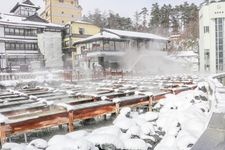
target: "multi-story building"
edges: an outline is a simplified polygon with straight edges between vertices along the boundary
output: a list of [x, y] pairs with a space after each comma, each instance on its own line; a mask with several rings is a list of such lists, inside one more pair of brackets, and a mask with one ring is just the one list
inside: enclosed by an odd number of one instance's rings
[[41, 17], [52, 23], [64, 25], [69, 22], [72, 21], [80, 20], [82, 13], [81, 15], [82, 9], [80, 5], [78, 0], [44, 0], [45, 6], [45, 10], [41, 13]]
[[141, 59], [143, 55], [137, 55], [143, 50], [152, 50], [161, 51], [166, 50], [167, 46], [168, 40], [167, 38], [152, 34], [148, 33], [136, 32], [120, 30], [108, 29], [102, 29], [100, 33], [94, 35], [87, 38], [76, 41], [73, 45], [74, 45], [77, 53], [73, 53], [73, 69], [94, 70], [99, 67], [105, 70], [123, 69], [128, 70], [128, 69], [124, 63], [125, 58], [131, 56], [130, 54], [133, 53], [138, 54], [132, 58], [132, 64], [138, 61], [138, 57]]
[[91, 36], [96, 34], [100, 32], [101, 29], [97, 26], [93, 24], [87, 22], [81, 21], [74, 21], [67, 23], [65, 26], [65, 30], [63, 42], [63, 51], [65, 55], [64, 56], [64, 61], [66, 66], [70, 66], [71, 69], [72, 65], [72, 51], [75, 55], [76, 51], [76, 50], [74, 46], [73, 47], [73, 43], [79, 40], [84, 39]]
[[200, 9], [199, 16], [199, 20], [200, 20], [199, 24], [200, 34], [199, 44], [200, 64], [200, 71], [214, 73], [221, 72], [225, 71], [225, 18], [225, 1], [221, 0], [209, 0], [209, 1], [202, 4]]
[[[12, 13], [7, 14], [0, 14], [0, 65], [1, 69], [10, 68], [21, 68], [21, 66], [28, 66], [24, 68], [26, 68], [32, 64], [32, 62], [39, 62], [40, 64], [45, 62], [47, 58], [40, 52], [44, 50], [40, 50], [38, 42], [38, 34], [48, 32], [59, 34], [61, 37], [61, 32], [63, 28], [61, 25], [52, 24], [41, 18], [37, 15], [37, 11], [39, 7], [35, 5], [29, 0], [24, 1], [16, 4], [10, 12]], [[63, 51], [59, 48], [53, 51]], [[61, 42], [56, 43], [57, 44], [61, 45]], [[54, 50], [50, 48], [46, 50]]]

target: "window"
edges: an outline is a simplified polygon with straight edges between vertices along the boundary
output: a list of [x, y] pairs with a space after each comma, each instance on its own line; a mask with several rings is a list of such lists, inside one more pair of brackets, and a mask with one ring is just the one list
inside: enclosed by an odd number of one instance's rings
[[63, 0], [59, 0], [60, 3], [63, 3], [65, 1]]
[[15, 29], [11, 28], [9, 30], [9, 35], [14, 35], [14, 30]]
[[24, 36], [24, 29], [19, 29], [20, 34], [18, 35]]
[[215, 27], [216, 31], [215, 32], [216, 48], [216, 68], [217, 72], [219, 72], [223, 71], [224, 67], [224, 41], [223, 43], [224, 39], [224, 19], [222, 18], [216, 18], [215, 21]]
[[10, 45], [11, 49], [15, 49], [16, 48], [15, 43], [11, 43]]
[[65, 45], [63, 46], [68, 47], [70, 46], [70, 42], [69, 41], [65, 41]]
[[18, 43], [14, 45], [16, 45], [15, 49], [16, 48], [18, 51], [20, 48], [20, 44]]
[[5, 34], [8, 35], [10, 30], [9, 28], [5, 28]]
[[63, 14], [64, 14], [64, 11], [60, 12]]
[[20, 33], [19, 29], [15, 29], [15, 35], [19, 35]]
[[208, 71], [210, 70], [210, 64], [209, 66], [210, 62], [210, 54], [209, 49], [205, 49], [204, 52], [205, 66], [205, 70]]
[[37, 30], [35, 29], [26, 29], [18, 28], [8, 27], [6, 28], [5, 29], [5, 35], [9, 35], [24, 36], [36, 36], [37, 32]]
[[7, 42], [5, 45], [5, 49], [8, 50], [38, 50], [38, 46], [37, 43], [15, 43]]
[[70, 35], [70, 27], [71, 26], [67, 25], [65, 30], [65, 34], [68, 35]]
[[62, 23], [64, 23], [64, 20], [62, 20]]
[[24, 50], [25, 48], [25, 44], [21, 43], [20, 46], [20, 50]]
[[84, 28], [79, 28], [79, 34], [82, 35], [84, 34], [85, 30]]
[[209, 64], [205, 64], [205, 70], [208, 71], [210, 70], [210, 65]]
[[204, 26], [204, 33], [209, 33], [209, 26]]
[[10, 43], [6, 43], [5, 46], [6, 51], [7, 50], [10, 49]]

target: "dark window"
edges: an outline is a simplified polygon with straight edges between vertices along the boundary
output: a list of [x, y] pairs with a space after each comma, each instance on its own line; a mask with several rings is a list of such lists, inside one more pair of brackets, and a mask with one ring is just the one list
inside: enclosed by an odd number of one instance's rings
[[79, 34], [82, 35], [85, 33], [85, 29], [83, 28], [79, 28]]
[[209, 26], [204, 26], [204, 33], [209, 33]]
[[63, 0], [59, 0], [59, 2], [63, 3], [65, 1]]

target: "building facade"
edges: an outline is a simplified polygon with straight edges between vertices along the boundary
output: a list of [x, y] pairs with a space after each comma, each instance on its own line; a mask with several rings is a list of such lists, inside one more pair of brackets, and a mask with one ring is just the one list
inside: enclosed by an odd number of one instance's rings
[[65, 25], [64, 37], [63, 42], [63, 51], [65, 55], [64, 56], [64, 61], [66, 66], [72, 68], [72, 53], [76, 54], [76, 50], [74, 46], [73, 47], [73, 43], [79, 40], [84, 39], [91, 36], [96, 34], [100, 32], [100, 28], [97, 26], [93, 24], [87, 22], [81, 21], [72, 21]]
[[73, 53], [73, 69], [84, 70], [90, 70], [95, 71], [97, 67], [105, 71], [118, 70], [129, 70], [129, 66], [127, 66], [127, 61], [129, 61], [127, 57], [131, 56], [130, 54], [138, 53], [137, 55], [131, 60], [133, 65], [138, 59], [138, 54], [145, 50], [151, 50], [162, 51], [166, 49], [167, 45], [168, 39], [157, 35], [146, 33], [127, 31], [122, 30], [106, 29], [102, 29], [101, 32], [87, 38], [83, 39], [77, 41], [73, 44], [76, 50], [76, 53]]
[[73, 66], [74, 70], [78, 69], [83, 70], [97, 70], [99, 67], [104, 70], [107, 69], [119, 69], [122, 58], [125, 54], [125, 49], [127, 49], [128, 45], [127, 41], [122, 39], [118, 36], [117, 35], [105, 32], [102, 32], [95, 35], [82, 40], [79, 40], [74, 43], [74, 45], [76, 48], [76, 53], [73, 53]]
[[64, 25], [69, 22], [73, 21], [80, 20], [82, 13], [82, 9], [80, 5], [79, 4], [78, 0], [44, 0], [45, 6], [45, 10], [41, 13], [41, 17], [52, 23]]
[[225, 6], [225, 2], [222, 0], [212, 0], [210, 1], [202, 4], [199, 14], [199, 20], [200, 20], [199, 24], [200, 34], [199, 44], [200, 66], [200, 71], [203, 72], [216, 73], [223, 72], [225, 69], [225, 37]]
[[37, 35], [40, 33], [49, 32], [57, 33], [61, 33], [63, 28], [59, 25], [49, 23], [45, 20], [41, 18], [37, 15], [37, 11], [39, 7], [34, 5], [30, 0], [26, 0], [16, 4], [10, 12], [12, 13], [7, 14], [0, 14], [0, 64], [1, 70], [6, 69], [28, 70], [33, 62], [38, 62], [39, 64], [43, 64], [47, 58], [41, 53], [38, 43], [38, 39]]

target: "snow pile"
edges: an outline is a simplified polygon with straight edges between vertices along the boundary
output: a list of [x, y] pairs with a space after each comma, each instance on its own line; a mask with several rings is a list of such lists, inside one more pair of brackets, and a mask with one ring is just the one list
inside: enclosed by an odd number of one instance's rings
[[[219, 113], [224, 113], [225, 111], [225, 103], [224, 99], [225, 93], [225, 88], [221, 82], [217, 79], [217, 76], [213, 77], [209, 77], [210, 93], [212, 95], [212, 99], [214, 99], [210, 102], [213, 104], [211, 104], [213, 108], [211, 108], [215, 110], [213, 111]], [[220, 73], [218, 76], [220, 77]], [[222, 73], [221, 75], [223, 75]]]
[[9, 121], [9, 119], [5, 116], [0, 113], [0, 123], [5, 123]]
[[68, 112], [74, 110], [74, 107], [71, 105], [64, 103], [59, 103], [55, 105], [57, 105], [57, 106], [65, 108]]
[[198, 85], [197, 90], [184, 92], [176, 96], [174, 95], [167, 95], [167, 98], [160, 104], [163, 105], [159, 111], [159, 118], [156, 122], [158, 127], [165, 131], [165, 135], [162, 139], [160, 143], [154, 148], [157, 150], [165, 149], [178, 150], [182, 150], [191, 149], [191, 148], [205, 130], [207, 126], [208, 122], [210, 118], [209, 107], [209, 103], [207, 93], [207, 87], [206, 83], [202, 83]]

